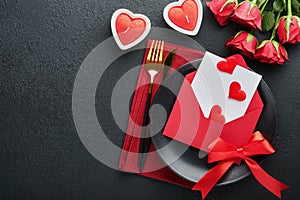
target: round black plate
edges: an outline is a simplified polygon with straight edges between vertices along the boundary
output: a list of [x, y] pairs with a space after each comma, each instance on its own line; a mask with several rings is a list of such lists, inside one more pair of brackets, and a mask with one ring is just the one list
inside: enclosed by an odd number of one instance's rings
[[[162, 113], [158, 112], [150, 112], [151, 124], [151, 128], [150, 130], [153, 142], [161, 158], [169, 167], [173, 171], [180, 176], [192, 182], [197, 182], [213, 165], [207, 164], [207, 157], [200, 159], [198, 156], [199, 150], [188, 146], [184, 144], [163, 136], [163, 129], [158, 130], [154, 127], [156, 122], [159, 123], [162, 117]], [[180, 67], [177, 71], [180, 73], [174, 73], [167, 78], [165, 80], [163, 84], [158, 90], [151, 106], [158, 104], [164, 107], [168, 119], [168, 117], [171, 112], [179, 90], [183, 81], [184, 76], [196, 70], [202, 60], [197, 60]], [[262, 80], [259, 85], [258, 90], [264, 105], [264, 107], [258, 123], [255, 129], [262, 132], [267, 139], [272, 143], [277, 127], [277, 118], [274, 98], [267, 84]], [[250, 174], [246, 164], [242, 162], [241, 165], [233, 165], [217, 184], [217, 186], [229, 184], [241, 180]], [[261, 162], [267, 157], [263, 156], [260, 156], [255, 158], [257, 162]], [[187, 147], [187, 149], [183, 154], [179, 152]]]

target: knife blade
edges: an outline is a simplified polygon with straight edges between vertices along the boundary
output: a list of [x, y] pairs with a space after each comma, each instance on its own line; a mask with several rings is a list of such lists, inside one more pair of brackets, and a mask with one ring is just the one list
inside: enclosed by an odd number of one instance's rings
[[169, 51], [163, 63], [164, 67], [163, 68], [163, 81], [167, 76], [170, 68], [171, 68], [175, 58], [176, 54], [177, 48], [172, 49], [170, 52]]

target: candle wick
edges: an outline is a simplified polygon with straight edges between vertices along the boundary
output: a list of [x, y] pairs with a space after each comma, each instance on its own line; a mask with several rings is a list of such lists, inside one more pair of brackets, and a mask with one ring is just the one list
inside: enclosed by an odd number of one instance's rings
[[128, 27], [124, 32], [124, 33], [129, 32], [127, 31], [131, 28]]
[[187, 15], [185, 16], [188, 24], [190, 23], [188, 16]]

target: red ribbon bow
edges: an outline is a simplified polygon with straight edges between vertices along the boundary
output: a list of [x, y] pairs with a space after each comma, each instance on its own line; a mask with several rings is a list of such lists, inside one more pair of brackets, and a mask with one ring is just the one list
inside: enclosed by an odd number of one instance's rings
[[252, 135], [247, 143], [241, 148], [237, 148], [225, 142], [225, 141], [220, 138], [212, 150], [208, 155], [208, 163], [220, 161], [217, 165], [207, 172], [194, 186], [191, 190], [199, 190], [202, 194], [202, 199], [204, 199], [210, 191], [230, 167], [234, 164], [237, 159], [243, 159], [258, 182], [278, 197], [281, 198], [281, 191], [288, 188], [289, 186], [282, 183], [272, 177], [267, 173], [253, 160], [248, 156], [262, 155], [266, 155], [271, 154], [275, 152], [274, 148], [271, 145], [263, 136], [258, 130]]

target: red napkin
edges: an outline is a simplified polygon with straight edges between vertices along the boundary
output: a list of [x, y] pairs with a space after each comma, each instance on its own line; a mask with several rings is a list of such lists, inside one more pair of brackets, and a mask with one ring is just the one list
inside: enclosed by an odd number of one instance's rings
[[[146, 71], [144, 66], [145, 62], [151, 43], [151, 41], [148, 41], [147, 47], [144, 58], [143, 65], [140, 72], [136, 88], [136, 91], [134, 96], [130, 113], [130, 118], [131, 118], [128, 122], [127, 133], [124, 140], [123, 149], [121, 155], [119, 164], [119, 168], [125, 171], [139, 173], [138, 160], [138, 156], [140, 141], [141, 131], [141, 126], [143, 122], [145, 107], [150, 78]], [[155, 171], [143, 173], [141, 175], [187, 187], [193, 187], [194, 183], [192, 183], [178, 176], [167, 167], [165, 165], [161, 160], [157, 153], [153, 152], [149, 157], [148, 155], [145, 164], [144, 171], [148, 171], [158, 166], [162, 168]], [[164, 52], [163, 56], [165, 57], [172, 49], [177, 48], [176, 55], [171, 68], [176, 69], [185, 64], [189, 62], [204, 57], [204, 52], [197, 50], [190, 49], [182, 46], [178, 46], [173, 44], [165, 43], [164, 48]], [[155, 78], [154, 82], [152, 98], [153, 98], [161, 82], [162, 76], [162, 70]], [[152, 143], [150, 146], [150, 152], [155, 150]]]
[[[203, 114], [190, 84], [192, 82], [196, 72], [192, 72], [185, 77], [187, 81], [183, 83], [165, 128], [164, 131], [164, 135], [194, 147], [208, 152], [211, 146], [210, 146], [219, 136], [228, 143], [239, 148], [243, 146], [248, 139], [253, 133], [263, 108], [263, 103], [257, 91], [255, 93], [244, 116], [239, 118], [224, 125], [220, 123], [215, 123], [214, 120], [206, 119]], [[248, 68], [243, 58], [239, 55], [235, 55], [239, 63], [237, 64], [246, 68]]]

